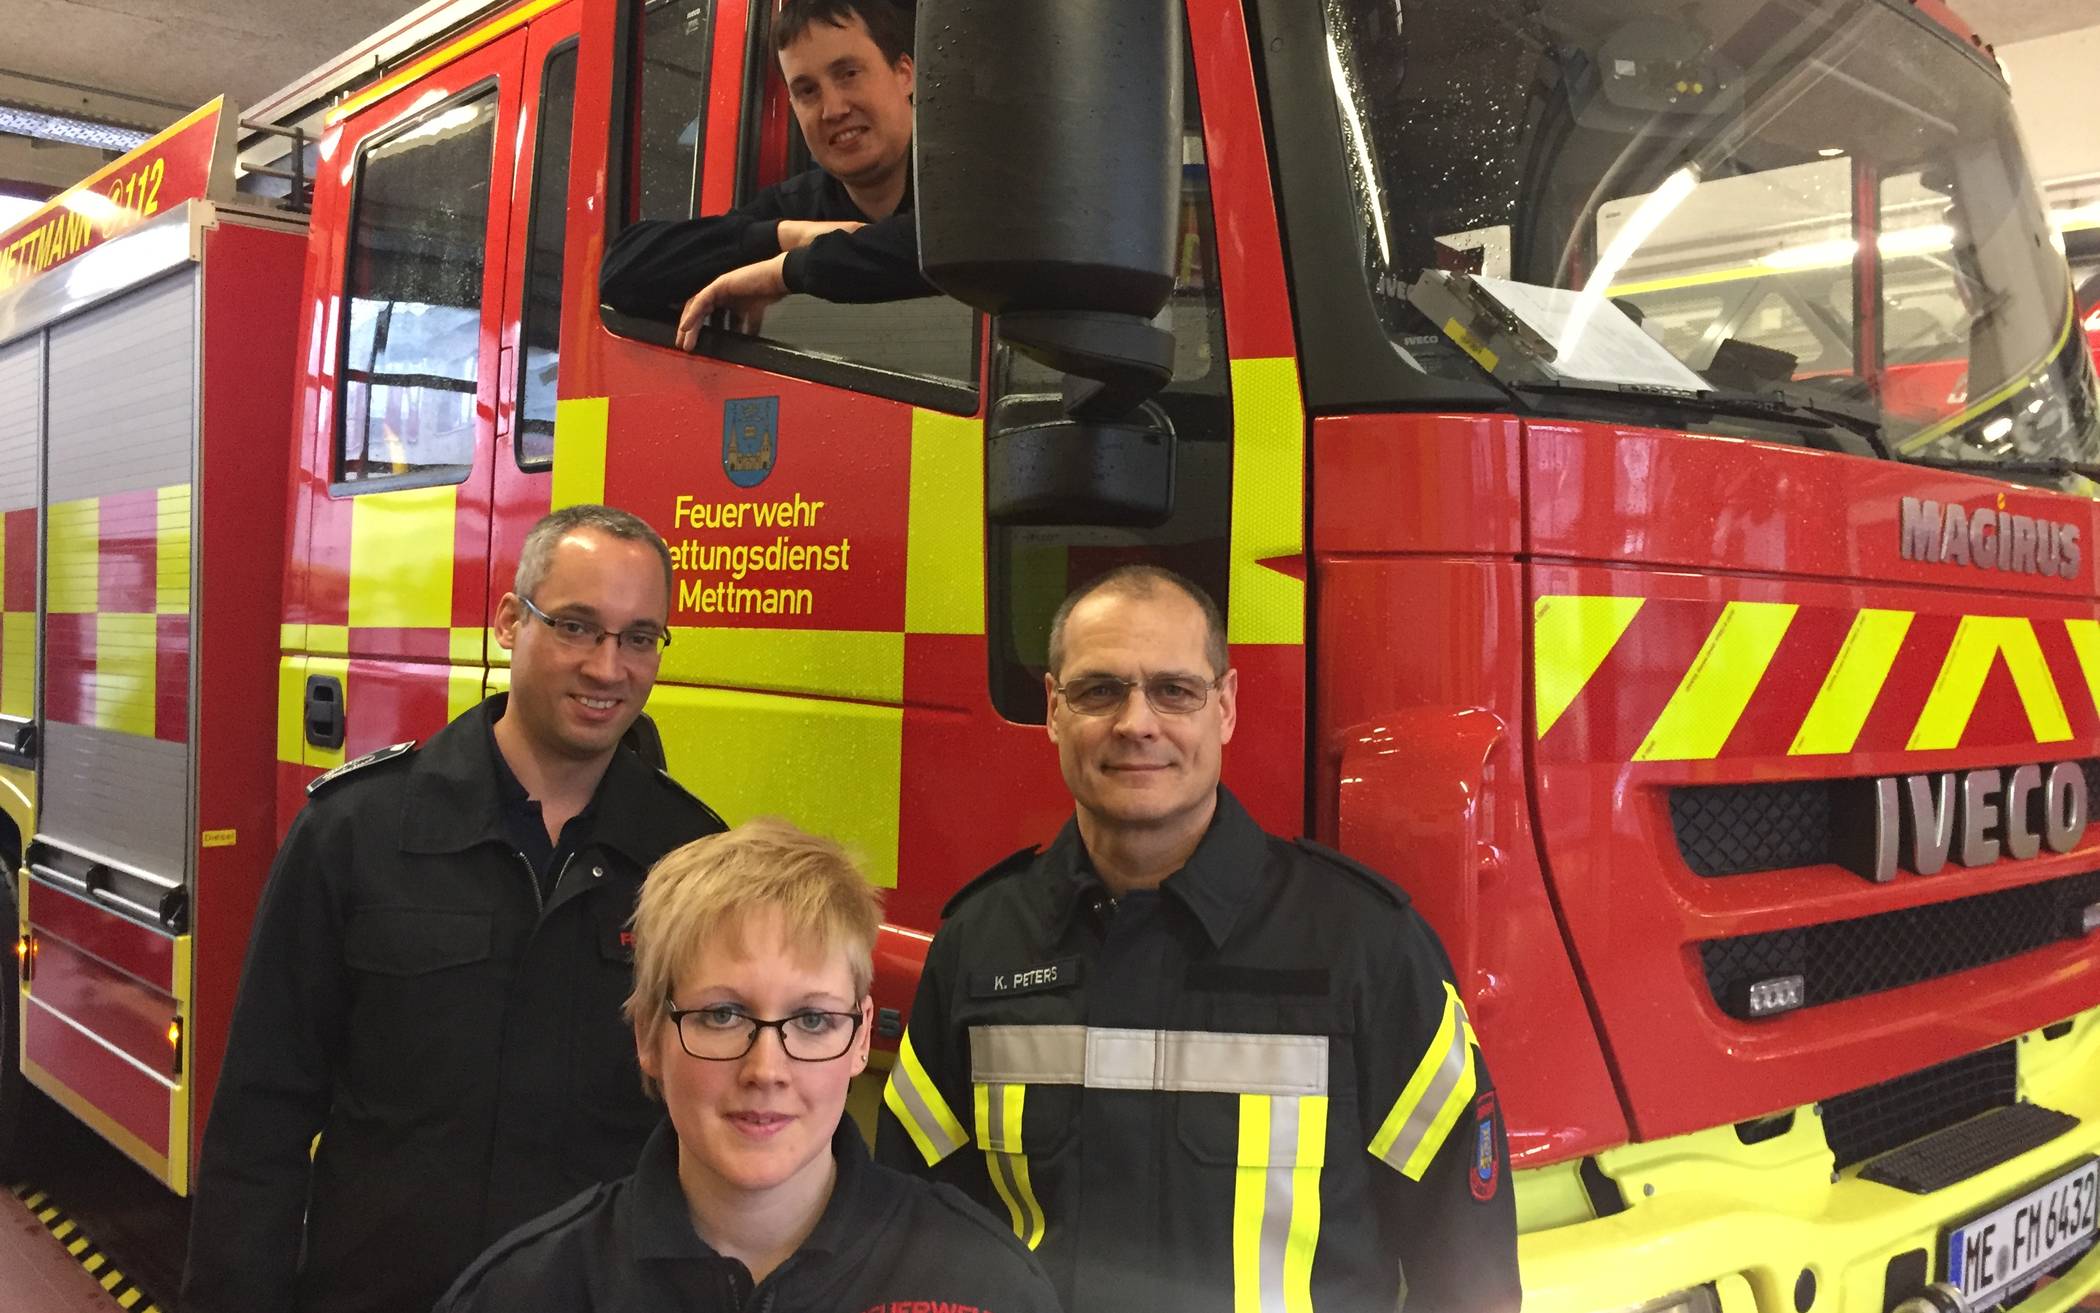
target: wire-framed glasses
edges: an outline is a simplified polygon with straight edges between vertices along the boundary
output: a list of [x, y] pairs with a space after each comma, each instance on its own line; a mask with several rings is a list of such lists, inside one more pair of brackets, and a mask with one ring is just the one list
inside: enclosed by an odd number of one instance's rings
[[552, 616], [542, 610], [530, 599], [521, 596], [519, 600], [529, 613], [552, 631], [556, 640], [565, 646], [581, 649], [593, 649], [607, 637], [613, 638], [618, 650], [625, 655], [637, 658], [654, 658], [672, 640], [669, 631], [651, 626], [640, 626], [616, 631], [575, 617]]
[[733, 1005], [718, 1004], [692, 1009], [680, 1009], [667, 997], [666, 1010], [678, 1032], [681, 1046], [693, 1058], [711, 1061], [730, 1061], [743, 1058], [755, 1045], [761, 1029], [777, 1030], [785, 1054], [793, 1060], [808, 1062], [830, 1061], [844, 1055], [851, 1047], [864, 1017], [859, 1010], [848, 1012], [805, 1008], [778, 1020], [759, 1019]]
[[1054, 687], [1070, 709], [1080, 715], [1099, 716], [1117, 713], [1124, 707], [1132, 688], [1141, 688], [1146, 701], [1154, 712], [1164, 715], [1187, 715], [1203, 709], [1212, 690], [1222, 682], [1223, 676], [1206, 681], [1194, 675], [1169, 674], [1155, 676], [1139, 681], [1104, 675], [1084, 676]]

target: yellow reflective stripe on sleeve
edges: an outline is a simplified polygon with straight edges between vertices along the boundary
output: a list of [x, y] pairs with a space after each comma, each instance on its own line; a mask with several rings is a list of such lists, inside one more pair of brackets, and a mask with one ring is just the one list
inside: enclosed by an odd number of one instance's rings
[[1299, 556], [1303, 553], [1305, 428], [1295, 361], [1288, 357], [1235, 360], [1231, 362], [1233, 423], [1228, 638], [1231, 643], [1296, 645], [1304, 643], [1304, 581], [1260, 563], [1264, 560]]
[[1857, 614], [1838, 653], [1789, 750], [1789, 755], [1838, 754], [1851, 753], [1894, 663], [1914, 617], [1911, 611], [1865, 608]]
[[2015, 616], [1963, 616], [1906, 748], [1913, 751], [1948, 749], [1958, 746], [1995, 659], [2002, 654], [2037, 742], [2060, 742], [2072, 737], [2065, 711], [2030, 620]]
[[1535, 695], [1537, 735], [1542, 738], [1576, 699], [1642, 608], [1645, 599], [1638, 597], [1547, 595], [1534, 601]]
[[1475, 1041], [1470, 1022], [1451, 982], [1445, 981], [1446, 1003], [1440, 1024], [1417, 1067], [1368, 1146], [1369, 1152], [1411, 1179], [1419, 1181], [1478, 1084], [1471, 1053]]
[[929, 1167], [938, 1163], [968, 1142], [968, 1135], [937, 1090], [914, 1051], [908, 1028], [884, 1092], [884, 1102], [913, 1140]]
[[984, 557], [983, 482], [984, 432], [980, 421], [915, 408], [912, 419], [908, 517], [905, 630], [915, 634], [981, 635], [984, 631]]
[[1634, 757], [1639, 761], [1708, 760], [1718, 755], [1743, 713], [1799, 609], [1794, 603], [1729, 602], [1711, 629], [1704, 645]]
[[1325, 1096], [1285, 1097], [1245, 1093], [1238, 1097], [1238, 1148], [1234, 1187], [1233, 1248], [1234, 1313], [1312, 1313], [1310, 1279], [1321, 1219], [1320, 1175], [1324, 1165], [1328, 1102]]
[[551, 474], [551, 508], [556, 509], [578, 504], [604, 502], [609, 416], [609, 397], [562, 398], [556, 402], [553, 467]]

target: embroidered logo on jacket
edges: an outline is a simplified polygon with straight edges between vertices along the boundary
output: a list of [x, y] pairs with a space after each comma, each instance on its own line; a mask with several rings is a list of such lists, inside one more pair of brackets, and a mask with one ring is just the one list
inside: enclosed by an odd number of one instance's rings
[[1474, 1108], [1475, 1130], [1475, 1148], [1469, 1182], [1473, 1198], [1484, 1203], [1494, 1198], [1499, 1184], [1500, 1161], [1495, 1131], [1496, 1095], [1491, 1091], [1479, 1097]]
[[1081, 959], [1075, 957], [1044, 964], [1036, 964], [1002, 972], [973, 973], [969, 978], [970, 995], [974, 998], [999, 997], [1066, 988], [1077, 983], [1080, 973]]

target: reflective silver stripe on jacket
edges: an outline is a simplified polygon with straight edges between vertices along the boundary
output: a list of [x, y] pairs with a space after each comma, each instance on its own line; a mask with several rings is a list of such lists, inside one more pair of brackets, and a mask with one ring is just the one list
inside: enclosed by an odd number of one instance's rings
[[973, 1082], [1078, 1085], [1088, 1088], [1283, 1096], [1325, 1096], [1329, 1091], [1329, 1040], [1327, 1036], [1104, 1028], [1069, 1025], [986, 1025], [969, 1027]]

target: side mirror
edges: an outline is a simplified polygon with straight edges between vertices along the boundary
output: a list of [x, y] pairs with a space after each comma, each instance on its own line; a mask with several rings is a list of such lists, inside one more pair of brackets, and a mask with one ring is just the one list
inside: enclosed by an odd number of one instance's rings
[[1063, 418], [992, 436], [988, 457], [990, 516], [1002, 523], [1145, 524], [1166, 520], [1173, 504], [1173, 442], [1140, 409], [1172, 377], [1174, 336], [1157, 321], [1173, 287], [1181, 160], [1182, 10], [1180, 0], [919, 0], [917, 24], [918, 98], [914, 142], [920, 259], [927, 278], [944, 292], [992, 316], [999, 340], [1065, 376]]

